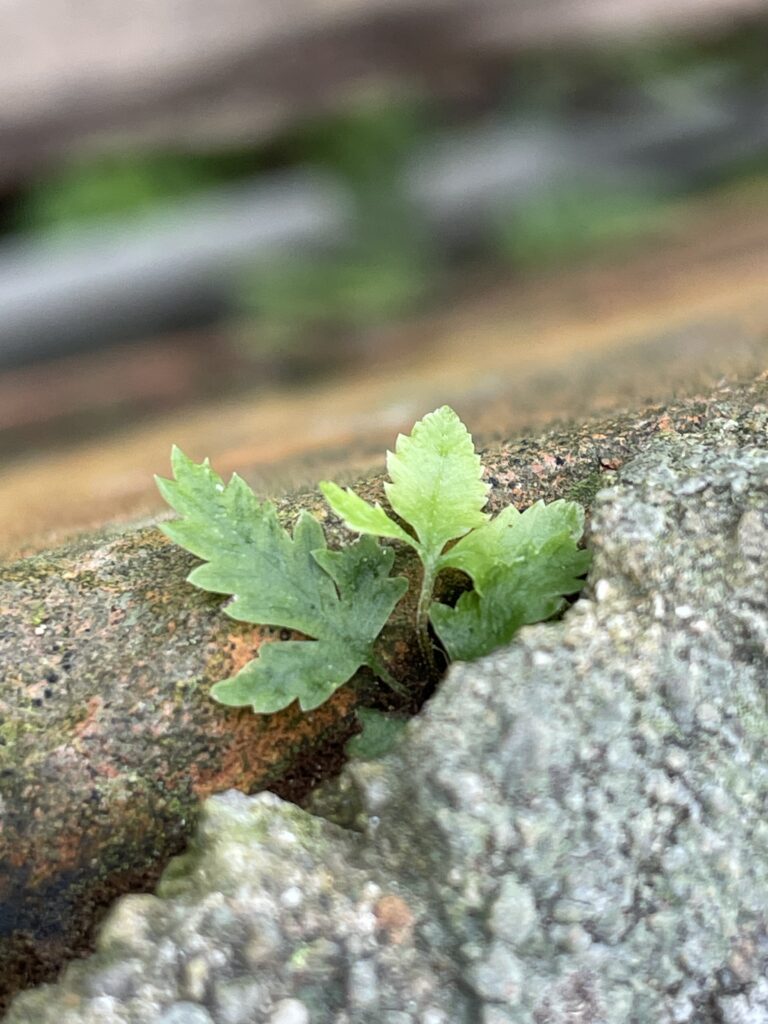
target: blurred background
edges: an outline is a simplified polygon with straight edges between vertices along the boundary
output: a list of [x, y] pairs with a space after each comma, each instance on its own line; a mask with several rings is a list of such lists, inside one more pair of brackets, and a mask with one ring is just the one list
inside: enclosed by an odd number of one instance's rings
[[502, 436], [557, 419], [690, 392], [726, 376], [760, 373], [768, 366], [768, 13], [762, 0], [334, 0], [218, 0], [162, 0], [130, 6], [111, 0], [0, 0], [0, 554], [24, 552], [87, 527], [153, 513], [160, 508], [151, 473], [166, 473], [171, 442], [229, 472], [237, 467], [267, 493], [374, 466], [385, 444], [427, 410], [449, 401], [483, 437]]

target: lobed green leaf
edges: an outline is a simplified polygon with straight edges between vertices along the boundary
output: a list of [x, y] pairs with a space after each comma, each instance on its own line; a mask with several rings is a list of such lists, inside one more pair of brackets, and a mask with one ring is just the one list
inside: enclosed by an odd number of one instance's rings
[[350, 739], [345, 746], [345, 754], [362, 760], [373, 760], [384, 756], [391, 751], [409, 721], [407, 717], [390, 714], [369, 708], [359, 708], [356, 714], [362, 726], [362, 731]]
[[489, 575], [493, 574], [500, 564], [511, 565], [534, 557], [555, 538], [570, 542], [574, 551], [584, 531], [584, 510], [577, 503], [560, 499], [547, 504], [540, 500], [521, 513], [513, 506], [508, 506], [494, 518], [459, 540], [440, 558], [439, 568], [456, 568], [470, 576], [476, 588], [482, 591]]
[[415, 530], [423, 561], [434, 563], [448, 541], [462, 536], [487, 521], [488, 515], [482, 511], [487, 501], [489, 487], [482, 479], [483, 472], [480, 459], [474, 449], [471, 436], [455, 412], [447, 406], [443, 406], [416, 423], [410, 435], [398, 435], [394, 453], [388, 452], [387, 466], [391, 482], [384, 485], [387, 497], [394, 511]]
[[354, 674], [363, 662], [351, 651], [337, 641], [308, 640], [304, 641], [278, 641], [262, 645], [259, 656], [248, 663], [235, 675], [214, 685], [211, 692], [217, 701], [228, 706], [251, 706], [255, 712], [270, 713], [280, 710], [297, 699], [303, 711], [312, 709], [323, 703]]
[[456, 543], [441, 560], [441, 567], [451, 566], [467, 573], [473, 581], [475, 590], [462, 594], [454, 607], [434, 602], [430, 610], [430, 620], [451, 660], [470, 660], [484, 655], [508, 642], [521, 626], [548, 619], [562, 611], [566, 604], [565, 596], [578, 592], [583, 584], [582, 577], [589, 567], [590, 553], [577, 547], [583, 529], [584, 511], [573, 502], [557, 501], [546, 506], [542, 501], [522, 513], [508, 507], [492, 521]]
[[380, 537], [398, 539], [412, 545], [415, 539], [387, 515], [379, 503], [371, 505], [349, 488], [343, 489], [332, 482], [326, 481], [320, 483], [319, 487], [333, 511], [342, 519], [350, 529], [361, 533]]
[[274, 506], [270, 502], [259, 503], [244, 481], [235, 476], [226, 486], [207, 463], [195, 464], [175, 448], [172, 460], [175, 480], [157, 480], [162, 494], [183, 518], [160, 527], [169, 537], [208, 562], [194, 569], [187, 578], [195, 585], [213, 592], [233, 595], [224, 611], [238, 620], [287, 627], [314, 639], [264, 646], [263, 652], [235, 676], [214, 686], [214, 696], [221, 702], [238, 706], [248, 704], [260, 712], [276, 711], [297, 699], [305, 711], [323, 702], [361, 666], [372, 660], [374, 642], [408, 585], [402, 577], [389, 578], [395, 555], [368, 537], [339, 552], [328, 551], [321, 525], [308, 513], [301, 513], [292, 537], [280, 526]]

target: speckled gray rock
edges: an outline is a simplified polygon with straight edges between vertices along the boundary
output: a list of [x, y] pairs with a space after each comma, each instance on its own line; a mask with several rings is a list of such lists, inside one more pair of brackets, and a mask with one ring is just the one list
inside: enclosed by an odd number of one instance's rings
[[[507, 652], [454, 671], [399, 754], [399, 760], [353, 768], [365, 806], [377, 808], [379, 855], [432, 880], [431, 905], [439, 908], [460, 952], [460, 975], [487, 1007], [504, 1004], [509, 1021], [564, 1022], [768, 1022], [762, 977], [768, 955], [763, 929], [768, 902], [768, 789], [766, 693], [768, 659], [768, 451], [675, 440], [636, 460], [622, 473], [622, 485], [600, 497], [591, 529], [596, 553], [591, 585], [560, 628], [535, 627]], [[503, 993], [499, 978], [522, 979]]]
[[266, 795], [249, 798], [233, 793], [208, 801], [194, 847], [167, 870], [157, 896], [122, 899], [104, 926], [96, 956], [67, 970], [62, 982], [19, 997], [7, 1024], [257, 1024], [768, 1024], [768, 713], [768, 452], [722, 421], [703, 440], [671, 437], [623, 469], [619, 484], [597, 500], [591, 533], [596, 556], [588, 590], [560, 624], [528, 628], [511, 648], [472, 665], [457, 665], [393, 754], [381, 761], [350, 765], [332, 802], [340, 827]]

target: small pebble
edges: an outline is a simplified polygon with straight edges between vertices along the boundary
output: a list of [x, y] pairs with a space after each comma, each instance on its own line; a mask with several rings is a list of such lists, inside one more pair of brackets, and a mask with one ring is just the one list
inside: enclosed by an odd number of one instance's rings
[[595, 586], [595, 597], [598, 602], [603, 602], [612, 594], [613, 588], [607, 579], [599, 579]]
[[376, 1004], [378, 1000], [378, 981], [376, 971], [376, 966], [373, 960], [367, 959], [354, 961], [351, 965], [349, 971], [347, 985], [347, 993], [350, 1004], [358, 1008], [369, 1007]]
[[290, 886], [280, 895], [280, 904], [287, 909], [294, 909], [300, 906], [303, 901], [303, 894], [301, 890], [298, 886]]
[[307, 1006], [300, 1000], [292, 998], [288, 998], [280, 1001], [275, 1007], [269, 1018], [269, 1024], [310, 1024], [310, 1015]]
[[183, 1001], [172, 1004], [158, 1020], [156, 1024], [213, 1024], [212, 1018], [205, 1008], [195, 1003]]

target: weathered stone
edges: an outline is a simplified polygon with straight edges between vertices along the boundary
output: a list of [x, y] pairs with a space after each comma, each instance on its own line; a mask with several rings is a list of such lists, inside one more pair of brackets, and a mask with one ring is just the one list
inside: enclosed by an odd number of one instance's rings
[[[528, 629], [511, 651], [453, 671], [400, 751], [400, 760], [352, 769], [359, 785], [390, 792], [383, 806], [377, 794], [377, 855], [412, 872], [414, 886], [430, 872], [434, 906], [441, 908], [467, 965], [459, 970], [471, 982], [497, 949], [497, 903], [512, 881], [531, 892], [537, 917], [512, 947], [523, 963], [520, 1001], [502, 999], [513, 1021], [570, 1021], [578, 1004], [582, 1021], [720, 1021], [720, 997], [733, 1006], [732, 984], [747, 1001], [768, 966], [763, 930], [768, 874], [768, 836], [762, 811], [768, 792], [765, 705], [768, 542], [768, 453], [762, 426], [750, 441], [722, 420], [705, 443], [683, 438], [661, 443], [624, 468], [620, 486], [599, 496], [592, 525], [595, 558], [592, 592], [576, 604], [562, 626]], [[483, 800], [461, 781], [470, 770], [484, 778]], [[730, 978], [735, 955], [741, 974], [734, 983]], [[745, 555], [744, 518], [752, 536]]]
[[[193, 560], [152, 528], [88, 541], [0, 569], [0, 999], [85, 947], [99, 909], [122, 891], [151, 887], [166, 859], [182, 848], [196, 817], [200, 798], [234, 785], [248, 792], [269, 785], [299, 795], [323, 769], [341, 765], [341, 745], [355, 728], [353, 711], [372, 684], [364, 675], [315, 712], [303, 715], [296, 706], [271, 717], [224, 709], [210, 700], [209, 686], [252, 658], [260, 643], [277, 639], [279, 632], [233, 622], [221, 613], [221, 600], [198, 591], [184, 582]], [[418, 661], [411, 638], [396, 626], [391, 641], [398, 674], [418, 684]]]
[[[354, 704], [369, 697], [371, 678], [363, 672], [327, 706], [304, 716], [295, 707], [273, 717], [227, 711], [209, 701], [209, 685], [238, 667], [275, 631], [233, 623], [220, 614], [220, 601], [192, 589], [184, 580], [194, 561], [150, 529], [84, 537], [78, 543], [0, 569], [0, 865], [0, 993], [44, 977], [87, 942], [98, 911], [118, 893], [146, 887], [190, 834], [200, 798], [233, 785], [250, 792], [266, 785], [295, 796], [340, 761], [341, 744], [352, 728]], [[705, 398], [575, 426], [489, 448], [485, 457], [494, 510], [512, 501], [521, 508], [540, 498], [573, 497], [587, 504], [616, 468], [659, 435], [702, 431], [714, 419], [734, 424], [735, 437], [755, 431], [764, 423], [768, 384], [760, 380], [751, 386], [723, 389]], [[418, 687], [424, 675], [416, 653], [408, 601], [403, 601], [382, 639], [382, 652], [397, 675]], [[281, 502], [283, 520], [291, 524], [302, 507], [326, 514], [316, 493], [305, 493]], [[380, 499], [382, 480], [373, 478], [359, 488], [369, 498]], [[418, 570], [406, 553], [399, 558], [398, 570], [412, 575]], [[326, 522], [332, 539], [340, 536], [339, 523], [330, 516]], [[263, 939], [255, 939], [251, 947], [254, 958]], [[743, 527], [741, 545], [753, 543]]]
[[[360, 1024], [441, 1021], [457, 1024], [687, 1024], [768, 1024], [768, 946], [765, 933], [768, 856], [765, 680], [768, 667], [768, 451], [764, 445], [768, 411], [763, 405], [744, 418], [712, 417], [701, 438], [667, 435], [625, 466], [615, 487], [598, 495], [590, 534], [596, 557], [588, 591], [559, 624], [526, 628], [512, 647], [471, 665], [455, 665], [422, 715], [410, 723], [397, 749], [383, 761], [350, 764], [342, 786], [357, 830], [340, 827], [265, 794], [252, 798], [234, 792], [208, 800], [191, 851], [170, 865], [156, 896], [118, 905], [116, 921], [137, 923], [125, 948], [126, 924], [108, 920], [95, 957], [70, 967], [59, 985], [24, 994], [12, 1007], [8, 1024], [77, 1024], [155, 1022], [183, 1003], [178, 969], [197, 956], [211, 965], [212, 986], [192, 1003], [217, 1023], [224, 1020], [217, 994], [232, 985], [257, 986], [265, 1001], [254, 1006], [252, 1021], [312, 1020]], [[145, 965], [141, 990], [106, 997], [117, 964], [138, 959]], [[268, 937], [256, 962], [243, 954], [262, 932]], [[518, 912], [519, 929], [503, 918]]]

